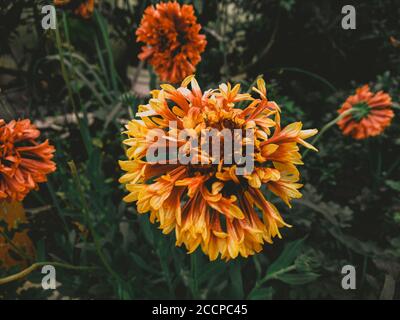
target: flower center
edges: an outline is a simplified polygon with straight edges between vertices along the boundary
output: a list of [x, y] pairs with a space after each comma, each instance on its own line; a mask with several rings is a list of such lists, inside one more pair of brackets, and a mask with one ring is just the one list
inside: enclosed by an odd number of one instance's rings
[[354, 110], [354, 111], [352, 115], [353, 119], [358, 122], [359, 122], [364, 118], [368, 116], [370, 111], [370, 106], [365, 102], [361, 102], [356, 104], [351, 108]]

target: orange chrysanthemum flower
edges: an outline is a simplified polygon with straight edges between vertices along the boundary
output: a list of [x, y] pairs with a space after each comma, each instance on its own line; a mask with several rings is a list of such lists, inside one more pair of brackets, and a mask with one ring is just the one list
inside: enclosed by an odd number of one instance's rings
[[344, 135], [350, 135], [354, 138], [360, 140], [368, 137], [380, 135], [390, 124], [394, 114], [392, 108], [392, 100], [389, 94], [380, 91], [375, 94], [371, 92], [368, 85], [364, 85], [363, 87], [357, 89], [355, 95], [349, 96], [338, 112], [342, 114], [346, 112], [350, 113], [338, 121], [338, 124]]
[[[276, 236], [281, 237], [279, 228], [287, 226], [277, 209], [263, 193], [264, 187], [280, 198], [290, 207], [290, 199], [301, 197], [299, 180], [300, 175], [296, 165], [302, 165], [298, 144], [317, 150], [303, 140], [316, 134], [317, 130], [302, 130], [302, 122], [295, 122], [281, 129], [280, 118], [280, 110], [276, 103], [267, 99], [265, 83], [261, 78], [257, 82], [257, 88], [252, 89], [259, 94], [259, 98], [254, 98], [249, 94], [240, 94], [240, 85], [221, 84], [217, 90], [209, 90], [203, 93], [194, 77], [190, 76], [183, 81], [181, 87], [177, 89], [168, 84], [161, 85], [161, 90], [153, 90], [149, 104], [139, 106], [139, 120], [133, 120], [126, 126], [128, 138], [124, 142], [127, 147], [127, 161], [120, 161], [120, 167], [127, 172], [119, 181], [125, 185], [129, 193], [124, 199], [127, 203], [136, 201], [138, 213], [150, 213], [151, 223], [157, 221], [165, 234], [175, 230], [177, 246], [184, 244], [191, 254], [199, 245], [212, 261], [219, 256], [224, 259], [236, 258], [239, 254], [246, 257], [262, 250], [264, 242], [272, 243], [272, 239]], [[253, 134], [241, 139], [241, 146], [254, 146], [253, 151], [250, 155], [254, 162], [254, 170], [238, 175], [236, 170], [241, 164], [228, 162], [229, 154], [224, 154], [224, 158], [215, 163], [214, 151], [210, 152], [193, 147], [192, 141], [180, 137], [183, 130], [198, 139], [204, 129], [232, 132], [247, 130]], [[153, 146], [154, 142], [166, 145], [167, 154], [176, 144], [184, 155], [194, 151], [194, 158], [203, 160], [197, 164], [176, 162], [176, 155], [169, 156], [164, 164], [156, 163], [147, 157], [149, 151]], [[247, 104], [247, 108], [239, 109], [237, 104]], [[223, 144], [225, 135], [217, 135]], [[171, 121], [175, 124], [172, 128]]]
[[25, 266], [29, 259], [33, 259], [35, 252], [33, 244], [27, 233], [27, 230], [19, 230], [22, 224], [26, 223], [27, 221], [23, 207], [20, 202], [14, 202], [0, 201], [0, 222], [4, 221], [7, 225], [6, 228], [0, 226], [0, 233], [8, 233], [12, 234], [12, 238], [8, 239], [0, 235], [0, 268], [7, 269], [18, 265], [21, 266]]
[[38, 183], [47, 181], [46, 175], [55, 171], [57, 167], [52, 160], [55, 149], [51, 146], [47, 140], [43, 143], [39, 144], [36, 140], [40, 136], [40, 132], [29, 120], [13, 121], [6, 124], [4, 120], [0, 119], [0, 201], [7, 200], [22, 201], [27, 194], [33, 189], [37, 189]]
[[176, 2], [157, 3], [156, 7], [150, 5], [145, 11], [140, 26], [136, 32], [138, 42], [144, 42], [145, 44], [139, 56], [140, 60], [147, 60], [152, 65], [162, 81], [177, 83], [195, 72], [195, 67], [201, 60], [200, 54], [204, 51], [207, 43], [204, 35], [199, 34], [201, 27], [197, 22], [192, 5], [181, 5]]
[[57, 6], [64, 7], [73, 11], [75, 15], [77, 15], [85, 19], [86, 19], [90, 18], [93, 14], [94, 10], [94, 4], [95, 6], [94, 0], [54, 0], [54, 4]]

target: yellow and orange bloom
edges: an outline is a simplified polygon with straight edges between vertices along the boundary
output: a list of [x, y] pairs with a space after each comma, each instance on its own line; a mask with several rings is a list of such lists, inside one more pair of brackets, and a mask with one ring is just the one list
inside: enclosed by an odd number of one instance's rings
[[40, 135], [40, 132], [28, 119], [6, 123], [4, 120], [0, 119], [0, 203], [4, 201], [22, 201], [31, 190], [38, 188], [38, 183], [47, 181], [47, 175], [56, 170], [56, 165], [52, 160], [55, 149], [51, 146], [47, 140], [42, 143], [36, 142]]
[[[283, 219], [278, 210], [263, 193], [264, 187], [289, 205], [292, 199], [301, 197], [299, 180], [301, 176], [296, 166], [303, 164], [299, 150], [299, 144], [311, 149], [317, 150], [304, 140], [316, 134], [317, 130], [302, 130], [302, 122], [296, 122], [282, 128], [280, 121], [280, 108], [276, 103], [267, 99], [265, 83], [261, 78], [257, 82], [257, 87], [253, 89], [259, 97], [240, 93], [240, 85], [221, 84], [218, 89], [202, 92], [194, 76], [188, 76], [178, 89], [166, 83], [161, 85], [161, 89], [152, 91], [152, 97], [148, 104], [139, 106], [137, 119], [130, 121], [126, 127], [127, 161], [120, 161], [120, 166], [126, 173], [120, 178], [120, 182], [126, 185], [129, 194], [123, 199], [127, 202], [135, 202], [139, 213], [149, 213], [151, 223], [158, 222], [164, 234], [175, 231], [177, 246], [184, 245], [190, 254], [200, 246], [212, 261], [220, 257], [227, 260], [235, 258], [239, 255], [247, 257], [261, 251], [265, 242], [271, 243], [274, 237], [281, 237], [279, 229], [288, 225]], [[215, 163], [215, 154], [194, 147], [189, 140], [182, 138], [180, 134], [184, 131], [199, 139], [203, 129], [222, 131], [250, 130], [252, 138], [244, 137], [241, 141], [243, 146], [252, 145], [254, 152], [250, 154], [254, 162], [254, 170], [238, 175], [236, 170], [240, 164], [230, 163], [224, 158]], [[193, 153], [194, 157], [202, 162], [182, 164], [172, 155], [168, 156], [163, 164], [150, 161], [147, 155], [153, 143], [160, 143], [165, 143], [167, 153], [176, 145], [183, 154]], [[241, 109], [237, 108], [238, 103], [247, 104], [247, 108]], [[156, 131], [161, 132], [157, 139], [153, 139]], [[226, 136], [222, 135], [218, 138], [224, 140]], [[170, 127], [171, 120], [176, 126]]]
[[0, 236], [0, 269], [7, 269], [16, 266], [24, 267], [30, 260], [34, 260], [35, 252], [33, 244], [27, 233], [27, 230], [22, 228], [22, 225], [27, 223], [27, 221], [24, 210], [21, 203], [16, 202], [0, 201], [0, 221], [4, 221], [7, 226], [5, 228], [0, 225], [0, 230], [1, 234], [12, 234], [11, 238], [7, 238], [1, 235]]
[[54, 0], [54, 4], [57, 6], [65, 8], [73, 11], [75, 15], [79, 16], [85, 19], [89, 19], [93, 14], [95, 5], [95, 1], [93, 0]]
[[206, 40], [205, 35], [200, 34], [201, 25], [197, 23], [197, 19], [194, 13], [194, 9], [192, 5], [181, 5], [176, 2], [162, 2], [155, 6], [151, 5], [145, 11], [139, 27], [136, 32], [138, 42], [145, 42], [138, 59], [147, 61], [153, 66], [155, 71], [163, 82], [177, 83], [181, 81], [186, 77], [194, 73], [196, 65], [201, 61], [201, 53], [205, 50], [206, 44]]
[[389, 94], [380, 91], [376, 93], [371, 92], [368, 85], [364, 85], [363, 87], [357, 89], [355, 95], [349, 96], [338, 112], [342, 115], [345, 111], [350, 113], [338, 121], [338, 124], [344, 135], [349, 135], [358, 140], [379, 135], [389, 126], [394, 115], [392, 108], [392, 100]]

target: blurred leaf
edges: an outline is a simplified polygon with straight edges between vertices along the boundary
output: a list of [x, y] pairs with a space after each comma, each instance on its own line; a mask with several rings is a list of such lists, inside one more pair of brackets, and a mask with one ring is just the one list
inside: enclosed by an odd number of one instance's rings
[[274, 290], [272, 287], [267, 287], [269, 288], [262, 288], [256, 289], [251, 292], [248, 297], [249, 300], [270, 300], [273, 298]]
[[285, 273], [277, 276], [276, 279], [277, 279], [287, 284], [292, 285], [301, 285], [306, 284], [312, 282], [318, 278], [319, 276], [318, 274], [311, 272], [307, 272], [305, 273], [295, 273], [297, 274], [291, 273]]
[[130, 255], [136, 264], [145, 271], [148, 272], [154, 273], [155, 274], [159, 274], [159, 272], [150, 266], [145, 260], [135, 253], [133, 252], [131, 252]]
[[306, 237], [289, 243], [285, 246], [285, 247], [281, 255], [271, 264], [267, 270], [267, 274], [271, 274], [288, 267], [293, 263], [299, 254], [301, 249], [302, 249]]
[[207, 263], [205, 267], [204, 266], [201, 273], [198, 277], [199, 285], [200, 285], [208, 281], [212, 278], [216, 277], [222, 273], [226, 270], [226, 263], [224, 262], [219, 261], [215, 261], [213, 262]]
[[393, 277], [392, 276], [387, 274], [386, 276], [385, 274], [385, 279], [384, 284], [382, 290], [380, 294], [380, 300], [393, 300], [395, 293], [396, 287], [396, 283]]
[[291, 10], [295, 3], [295, 0], [280, 0], [280, 6], [286, 10], [289, 11]]
[[321, 263], [321, 260], [324, 258], [320, 256], [322, 255], [318, 255], [316, 251], [312, 249], [311, 249], [306, 252], [306, 253], [299, 256], [295, 261], [295, 266], [297, 271], [302, 272], [306, 272], [314, 270], [320, 267]]
[[233, 296], [236, 299], [243, 299], [244, 295], [243, 285], [243, 281], [241, 271], [241, 266], [240, 261], [232, 261], [229, 266], [229, 275], [230, 277]]
[[147, 241], [152, 245], [154, 245], [154, 239], [152, 230], [151, 226], [152, 227], [149, 221], [147, 216], [138, 215], [138, 219], [140, 223], [141, 227], [141, 231], [142, 231]]
[[37, 261], [45, 261], [46, 259], [46, 254], [45, 241], [42, 239], [36, 242], [36, 255]]
[[193, 3], [195, 8], [198, 13], [198, 14], [202, 14], [203, 10], [203, 0], [194, 0]]
[[400, 192], [400, 181], [387, 180], [385, 183], [386, 183], [386, 185], [393, 189], [393, 190], [398, 191]]

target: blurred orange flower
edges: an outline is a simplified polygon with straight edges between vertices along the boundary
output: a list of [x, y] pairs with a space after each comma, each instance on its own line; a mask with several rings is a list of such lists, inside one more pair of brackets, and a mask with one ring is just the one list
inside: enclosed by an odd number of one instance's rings
[[56, 166], [52, 160], [55, 149], [51, 146], [47, 140], [40, 144], [35, 140], [40, 136], [40, 132], [28, 119], [6, 123], [4, 120], [0, 119], [0, 201], [7, 200], [22, 201], [27, 194], [33, 189], [38, 189], [38, 183], [47, 181], [46, 175], [56, 170]]
[[91, 17], [94, 11], [94, 0], [54, 0], [54, 4], [57, 6], [64, 7], [68, 9], [71, 9], [75, 14], [80, 16], [85, 19], [87, 19]]
[[362, 87], [357, 89], [355, 95], [349, 96], [338, 112], [341, 114], [347, 111], [352, 110], [349, 115], [345, 116], [337, 122], [344, 135], [350, 135], [354, 138], [360, 140], [368, 137], [380, 135], [384, 130], [385, 128], [389, 126], [394, 115], [392, 108], [392, 100], [389, 94], [380, 91], [374, 94], [370, 90], [369, 85], [365, 85]]
[[[218, 89], [202, 91], [194, 77], [190, 76], [184, 80], [179, 88], [166, 84], [161, 85], [161, 90], [153, 90], [149, 104], [139, 106], [138, 120], [133, 120], [126, 126], [128, 138], [124, 142], [127, 147], [127, 161], [120, 161], [120, 166], [127, 173], [120, 178], [120, 183], [125, 184], [129, 194], [123, 199], [127, 202], [136, 202], [138, 213], [150, 213], [150, 222], [158, 221], [164, 234], [175, 230], [177, 246], [184, 244], [190, 254], [200, 246], [211, 260], [222, 258], [227, 260], [236, 258], [239, 254], [244, 257], [260, 252], [265, 242], [271, 243], [275, 236], [281, 237], [279, 228], [287, 226], [278, 210], [263, 193], [264, 187], [280, 198], [290, 207], [291, 199], [301, 197], [299, 180], [300, 174], [296, 166], [303, 164], [298, 144], [317, 150], [304, 140], [316, 134], [317, 130], [302, 130], [302, 122], [296, 122], [282, 128], [280, 121], [280, 109], [276, 103], [267, 99], [265, 82], [259, 78], [257, 82], [257, 87], [253, 89], [259, 97], [246, 93], [240, 93], [240, 85], [221, 84]], [[181, 132], [189, 132], [199, 140], [203, 129], [234, 134], [244, 131], [251, 131], [251, 136], [239, 137], [241, 146], [255, 146], [248, 156], [254, 161], [254, 170], [241, 174], [237, 173], [238, 164], [228, 160], [230, 152], [225, 153], [224, 158], [214, 161], [218, 150], [209, 152], [192, 146], [191, 142], [181, 136]], [[151, 162], [147, 156], [155, 129], [163, 136], [157, 142], [166, 144], [166, 149], [171, 149], [176, 144], [184, 154], [193, 154], [193, 159], [201, 159], [201, 163], [177, 163], [174, 154], [164, 163]], [[217, 133], [215, 145], [224, 155], [226, 135]], [[236, 105], [247, 102], [247, 108], [241, 109]], [[177, 127], [168, 126], [171, 120]]]
[[195, 67], [201, 60], [200, 54], [205, 50], [206, 44], [206, 40], [205, 35], [199, 34], [201, 26], [197, 21], [192, 5], [181, 5], [176, 2], [157, 3], [156, 8], [152, 5], [147, 8], [141, 21], [140, 26], [136, 32], [137, 40], [145, 43], [139, 56], [140, 60], [147, 60], [152, 65], [162, 81], [174, 83], [181, 81], [187, 76], [195, 72]]
[[[33, 258], [35, 254], [34, 247], [31, 240], [28, 235], [26, 230], [18, 230], [22, 224], [27, 222], [24, 210], [21, 204], [22, 203], [14, 202], [0, 201], [0, 222], [4, 221], [8, 227], [5, 228], [0, 226], [1, 233], [8, 233], [13, 234], [12, 238], [8, 239], [0, 235], [0, 269], [3, 268], [7, 269], [18, 265], [25, 266], [29, 259]], [[9, 253], [13, 251], [13, 255]]]

